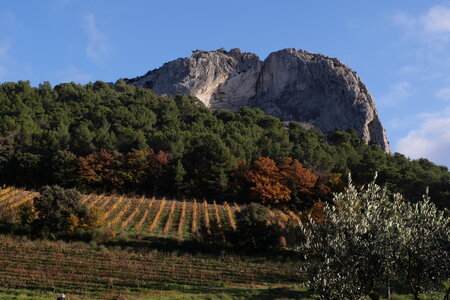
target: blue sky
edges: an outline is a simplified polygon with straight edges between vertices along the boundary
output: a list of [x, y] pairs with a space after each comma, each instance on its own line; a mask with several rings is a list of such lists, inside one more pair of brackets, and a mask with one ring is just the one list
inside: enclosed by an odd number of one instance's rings
[[388, 135], [392, 150], [414, 158], [425, 157], [436, 163], [450, 166], [450, 1], [396, 0], [363, 1], [359, 0], [319, 0], [313, 1], [293, 0], [277, 1], [177, 1], [53, 0], [28, 1], [27, 0], [3, 1], [0, 10], [0, 82], [9, 81], [30, 80], [33, 86], [47, 80], [53, 84], [70, 81], [84, 83], [97, 80], [114, 81], [122, 77], [135, 77], [176, 58], [190, 56], [192, 50], [199, 49], [208, 50], [237, 48], [258, 54], [262, 60], [271, 52], [285, 48], [297, 48], [338, 58], [357, 72], [375, 99], [380, 117]]

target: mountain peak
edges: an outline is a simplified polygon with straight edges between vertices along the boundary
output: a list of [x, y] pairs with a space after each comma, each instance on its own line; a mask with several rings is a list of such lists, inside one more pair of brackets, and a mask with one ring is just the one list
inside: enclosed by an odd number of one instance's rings
[[190, 57], [177, 59], [164, 64], [161, 68], [150, 71], [142, 76], [127, 80], [129, 84], [150, 88], [156, 93], [169, 95], [184, 94], [195, 96], [208, 107], [214, 109], [228, 109], [235, 110], [245, 106], [262, 109], [268, 114], [279, 118], [284, 121], [297, 121], [311, 124], [326, 133], [339, 129], [345, 130], [351, 128], [355, 129], [366, 143], [373, 142], [389, 153], [389, 145], [385, 131], [379, 119], [373, 99], [357, 74], [337, 59], [292, 48], [283, 49], [272, 53], [262, 62], [256, 54], [243, 52], [237, 47], [228, 51], [222, 48], [214, 51], [194, 50]]

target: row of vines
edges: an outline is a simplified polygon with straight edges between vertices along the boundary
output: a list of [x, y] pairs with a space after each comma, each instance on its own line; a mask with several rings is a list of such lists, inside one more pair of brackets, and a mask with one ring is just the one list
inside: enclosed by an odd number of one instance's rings
[[62, 243], [46, 241], [19, 241], [14, 238], [0, 235], [0, 286], [8, 288], [32, 288], [81, 293], [91, 291], [100, 291], [121, 290], [136, 291], [155, 288], [160, 286], [162, 282], [169, 284], [221, 285], [226, 284], [236, 285], [243, 284], [284, 284], [298, 282], [300, 276], [296, 267], [291, 264], [287, 264], [276, 262], [262, 262], [254, 261], [250, 258], [235, 256], [224, 256], [219, 260], [211, 257], [185, 254], [181, 255], [154, 251], [138, 253], [118, 249], [112, 250], [106, 248], [95, 250], [84, 243]]
[[[205, 228], [209, 234], [212, 227], [216, 230], [237, 230], [235, 213], [242, 208], [236, 203], [222, 203], [193, 200], [174, 200], [139, 197], [127, 197], [121, 195], [87, 194], [80, 201], [89, 208], [100, 208], [104, 213], [104, 224], [111, 229], [151, 234], [157, 236], [170, 236], [187, 237], [198, 232], [201, 228]], [[14, 218], [15, 208], [24, 203], [33, 199], [38, 193], [10, 187], [0, 188], [0, 217]], [[290, 224], [295, 224], [300, 221], [301, 213], [296, 213], [292, 211], [283, 211], [276, 209], [270, 211], [269, 222], [278, 224], [282, 228], [286, 228]]]

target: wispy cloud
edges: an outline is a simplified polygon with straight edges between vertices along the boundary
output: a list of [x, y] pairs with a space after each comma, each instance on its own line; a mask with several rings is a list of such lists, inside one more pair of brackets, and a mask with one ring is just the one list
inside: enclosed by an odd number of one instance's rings
[[388, 92], [384, 95], [379, 96], [377, 99], [378, 100], [380, 104], [387, 106], [393, 106], [405, 100], [413, 94], [411, 85], [409, 82], [405, 81], [400, 81], [390, 86], [390, 88]]
[[401, 27], [407, 32], [409, 32], [413, 30], [417, 25], [418, 24], [417, 20], [418, 19], [413, 16], [405, 12], [400, 12], [398, 13], [393, 15], [392, 18], [394, 22], [395, 23]]
[[88, 57], [97, 62], [102, 61], [108, 55], [110, 51], [106, 36], [98, 27], [96, 23], [95, 16], [92, 14], [88, 14], [83, 17], [83, 27], [88, 37], [89, 42], [86, 48], [86, 53]]
[[436, 97], [445, 100], [450, 101], [450, 87], [446, 87], [439, 89], [436, 93]]
[[58, 83], [59, 82], [74, 82], [84, 84], [88, 82], [93, 80], [93, 76], [90, 74], [84, 72], [73, 66], [71, 66], [67, 68], [67, 69], [57, 73], [56, 75]]
[[440, 33], [444, 32], [446, 33], [450, 33], [450, 7], [442, 6], [434, 6], [427, 11], [427, 13], [420, 18], [420, 22], [424, 27], [425, 31], [436, 33]]
[[430, 63], [450, 66], [450, 59], [447, 54], [449, 50], [450, 42], [450, 7], [446, 6], [433, 6], [422, 14], [418, 15], [414, 15], [403, 12], [397, 14], [393, 16], [394, 23], [402, 29], [404, 33], [404, 39], [415, 42], [415, 45], [410, 45], [410, 52], [414, 55], [416, 59], [425, 60]]
[[450, 106], [448, 108], [440, 112], [428, 114], [424, 114], [422, 121], [416, 129], [410, 131], [406, 136], [399, 140], [397, 147], [398, 151], [414, 159], [421, 158], [427, 158], [436, 163], [448, 166], [450, 166], [450, 156], [447, 154], [450, 153], [450, 130], [447, 129], [450, 128]]
[[409, 33], [414, 34], [415, 37], [418, 37], [418, 34], [431, 34], [435, 35], [442, 34], [450, 34], [450, 7], [440, 5], [438, 6], [434, 6], [430, 8], [424, 13], [420, 15], [415, 15], [409, 14], [405, 12], [401, 12], [393, 15], [393, 21], [402, 28]]
[[421, 15], [414, 15], [403, 12], [397, 14], [393, 16], [394, 23], [402, 29], [404, 33], [404, 37], [411, 41], [415, 41], [419, 43], [416, 47], [412, 47], [412, 51], [417, 58], [426, 60], [434, 63], [450, 65], [450, 60], [447, 56], [450, 40], [450, 7], [441, 5], [431, 7]]
[[[401, 71], [402, 76], [408, 76], [413, 88], [417, 81], [426, 83], [430, 87], [429, 94], [437, 99], [450, 100], [450, 87], [448, 83], [448, 70], [450, 66], [450, 58], [448, 54], [450, 50], [450, 6], [438, 5], [429, 8], [421, 14], [414, 15], [403, 12], [394, 16], [394, 22], [403, 30], [406, 45], [410, 50], [409, 55], [410, 65], [419, 66], [414, 75], [414, 68], [408, 67]], [[405, 117], [394, 122], [400, 129], [411, 128], [397, 143], [397, 150], [412, 158], [418, 158], [425, 157], [436, 163], [445, 165], [450, 167], [450, 125], [450, 107], [441, 100], [433, 103], [434, 112]]]
[[415, 65], [406, 65], [400, 68], [399, 73], [401, 75], [409, 76], [407, 75], [415, 75], [419, 72], [420, 68], [419, 66]]

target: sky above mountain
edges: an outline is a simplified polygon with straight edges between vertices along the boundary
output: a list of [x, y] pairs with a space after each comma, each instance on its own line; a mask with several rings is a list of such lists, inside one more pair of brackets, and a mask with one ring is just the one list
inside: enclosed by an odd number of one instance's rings
[[34, 85], [47, 81], [53, 84], [72, 81], [83, 83], [96, 80], [109, 81], [141, 75], [173, 59], [190, 56], [193, 49], [207, 50], [239, 48], [243, 51], [256, 53], [263, 60], [271, 52], [286, 48], [296, 48], [337, 58], [357, 72], [375, 99], [380, 117], [385, 128], [393, 151], [402, 153], [412, 158], [425, 157], [436, 163], [450, 166], [450, 1], [416, 0], [387, 0], [369, 1], [353, 0], [337, 1], [333, 0], [239, 1], [180, 1], [56, 0], [26, 1], [5, 1], [0, 8], [0, 82], [28, 80]]

